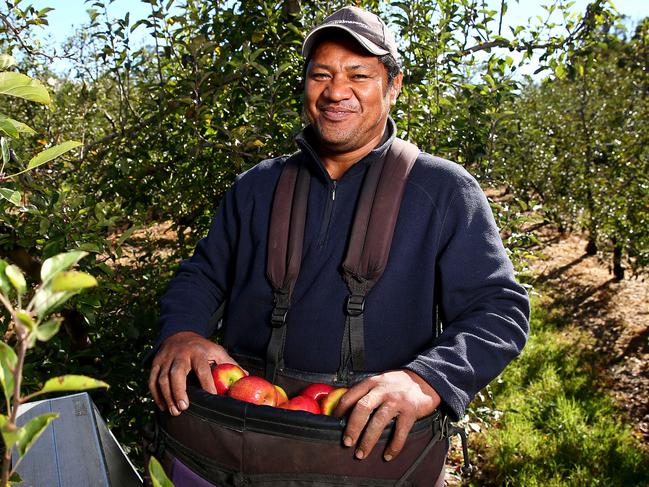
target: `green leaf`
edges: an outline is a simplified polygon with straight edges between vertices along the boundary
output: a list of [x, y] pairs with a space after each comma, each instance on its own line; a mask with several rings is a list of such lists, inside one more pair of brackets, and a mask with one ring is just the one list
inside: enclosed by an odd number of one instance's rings
[[19, 295], [23, 295], [27, 288], [26, 281], [23, 274], [19, 268], [15, 265], [8, 265], [5, 270], [5, 274], [13, 286], [17, 291]]
[[107, 388], [110, 386], [105, 382], [81, 375], [65, 375], [47, 380], [42, 389], [33, 394], [33, 396], [39, 395], [52, 392], [77, 391], [99, 388]]
[[36, 417], [27, 422], [24, 426], [19, 429], [19, 439], [17, 443], [17, 449], [20, 456], [24, 456], [38, 439], [50, 423], [59, 416], [59, 413], [47, 413]]
[[15, 351], [8, 345], [4, 342], [0, 340], [0, 383], [2, 386], [6, 400], [7, 405], [9, 405], [13, 395], [14, 383], [14, 377], [13, 373], [18, 361]]
[[13, 56], [5, 54], [0, 54], [0, 70], [4, 70], [9, 67], [14, 66], [16, 63], [15, 59]]
[[10, 477], [9, 480], [9, 485], [12, 485], [19, 484], [23, 483], [23, 480], [17, 472], [13, 472]]
[[250, 64], [253, 67], [263, 75], [266, 76], [268, 76], [268, 70], [262, 65], [256, 62], [251, 61]]
[[11, 284], [5, 272], [6, 268], [9, 264], [1, 258], [0, 261], [0, 289], [4, 295], [8, 295], [11, 292], [12, 288]]
[[28, 170], [35, 168], [52, 160], [69, 151], [82, 145], [82, 143], [77, 141], [67, 141], [47, 149], [38, 154], [31, 159], [28, 164], [27, 169]]
[[30, 127], [24, 123], [18, 121], [4, 115], [0, 113], [0, 130], [3, 130], [6, 134], [15, 139], [18, 138], [20, 133], [26, 133], [35, 134], [36, 132]]
[[10, 160], [10, 155], [9, 146], [6, 138], [4, 137], [0, 137], [0, 145], [3, 163], [4, 164], [8, 164]]
[[49, 105], [51, 101], [48, 91], [42, 83], [23, 74], [14, 72], [0, 72], [0, 94], [4, 94], [21, 98], [38, 103]]
[[168, 478], [159, 462], [155, 457], [151, 456], [148, 467], [150, 478], [154, 487], [174, 487], [174, 485], [170, 479]]
[[16, 446], [18, 452], [21, 457], [25, 455], [41, 435], [50, 423], [59, 416], [59, 413], [46, 413], [30, 420], [23, 426], [17, 429], [16, 425], [10, 425], [8, 416], [0, 415], [0, 431], [7, 448], [12, 448]]
[[54, 292], [48, 287], [41, 287], [35, 294], [32, 300], [31, 304], [39, 319], [42, 319], [50, 313], [54, 311], [66, 302], [70, 298], [76, 294], [75, 292]]
[[0, 197], [5, 199], [11, 203], [15, 206], [19, 207], [23, 205], [21, 205], [21, 193], [7, 188], [0, 188]]
[[19, 138], [19, 133], [16, 127], [12, 124], [6, 119], [0, 118], [0, 132], [9, 137], [13, 139]]
[[9, 118], [8, 120], [15, 126], [19, 133], [23, 133], [36, 134], [36, 131], [25, 123], [18, 121]]
[[60, 328], [62, 321], [61, 319], [52, 319], [44, 323], [39, 326], [36, 331], [36, 335], [37, 339], [44, 342], [48, 341], [57, 334]]
[[86, 242], [88, 243], [83, 243], [79, 245], [78, 244], [78, 249], [84, 251], [86, 251], [92, 253], [100, 253], [103, 251], [97, 243], [90, 242]]
[[54, 292], [69, 291], [75, 292], [85, 288], [97, 286], [97, 282], [95, 278], [87, 273], [76, 271], [67, 271], [56, 274], [52, 281], [51, 288]]
[[41, 270], [41, 279], [44, 286], [57, 274], [62, 271], [66, 271], [75, 265], [84, 257], [89, 254], [87, 252], [75, 250], [66, 253], [62, 253], [47, 259], [42, 265]]
[[10, 425], [9, 421], [9, 417], [5, 415], [0, 415], [0, 433], [3, 439], [5, 448], [11, 449], [17, 444], [20, 439], [20, 435], [25, 433], [18, 428], [14, 425]]
[[36, 324], [30, 314], [24, 310], [17, 310], [15, 314], [19, 324], [29, 329], [30, 332], [34, 330], [36, 326]]
[[135, 231], [140, 229], [141, 227], [137, 226], [133, 226], [129, 228], [120, 236], [120, 237], [116, 243], [116, 247], [118, 247], [122, 246], [127, 239], [131, 237], [131, 236]]

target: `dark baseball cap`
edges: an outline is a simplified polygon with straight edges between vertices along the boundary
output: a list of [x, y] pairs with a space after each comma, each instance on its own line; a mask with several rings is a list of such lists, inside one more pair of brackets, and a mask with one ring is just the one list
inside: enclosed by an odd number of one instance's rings
[[318, 35], [325, 29], [340, 29], [350, 34], [368, 51], [373, 54], [379, 56], [390, 53], [395, 60], [399, 59], [395, 38], [386, 25], [378, 16], [357, 7], [349, 6], [341, 9], [328, 16], [321, 24], [313, 28], [307, 35], [302, 46], [302, 56], [308, 58]]

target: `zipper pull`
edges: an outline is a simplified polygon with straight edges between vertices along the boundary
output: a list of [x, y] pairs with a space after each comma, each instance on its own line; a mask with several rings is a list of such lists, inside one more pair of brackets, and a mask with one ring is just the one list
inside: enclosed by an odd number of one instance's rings
[[333, 180], [333, 185], [331, 193], [332, 202], [333, 201], [335, 200], [335, 195], [336, 191], [337, 181], [335, 180]]

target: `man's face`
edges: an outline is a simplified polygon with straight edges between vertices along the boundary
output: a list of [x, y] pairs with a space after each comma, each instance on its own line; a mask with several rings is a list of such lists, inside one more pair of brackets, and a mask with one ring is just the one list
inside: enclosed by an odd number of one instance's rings
[[305, 90], [305, 107], [307, 116], [319, 139], [320, 148], [329, 152], [342, 153], [350, 152], [368, 145], [375, 146], [382, 138], [391, 105], [395, 103], [401, 84], [402, 74], [400, 73], [391, 86], [387, 87], [387, 70], [375, 55], [370, 54], [351, 38], [339, 40], [325, 40], [316, 47], [307, 68]]

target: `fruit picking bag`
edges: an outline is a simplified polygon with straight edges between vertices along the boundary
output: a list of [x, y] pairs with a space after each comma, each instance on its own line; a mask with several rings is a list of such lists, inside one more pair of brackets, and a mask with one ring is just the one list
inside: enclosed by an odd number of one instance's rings
[[[241, 486], [264, 487], [278, 486], [301, 487], [356, 486], [431, 486], [437, 484], [442, 473], [449, 442], [445, 433], [446, 423], [438, 412], [416, 422], [401, 453], [388, 463], [382, 455], [391, 433], [389, 426], [368, 457], [362, 461], [354, 458], [354, 448], [345, 447], [342, 443], [345, 420], [341, 418], [257, 405], [236, 400], [226, 396], [210, 394], [195, 386], [189, 386], [190, 407], [176, 418], [165, 412], [158, 414], [155, 431], [151, 431], [145, 444], [147, 453], [156, 456], [176, 487], [212, 487]], [[291, 397], [309, 383], [323, 381], [322, 375], [309, 376], [296, 372], [292, 377], [278, 375], [277, 382]], [[252, 374], [258, 373], [246, 364], [245, 368]]]

